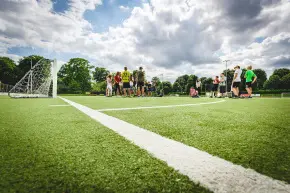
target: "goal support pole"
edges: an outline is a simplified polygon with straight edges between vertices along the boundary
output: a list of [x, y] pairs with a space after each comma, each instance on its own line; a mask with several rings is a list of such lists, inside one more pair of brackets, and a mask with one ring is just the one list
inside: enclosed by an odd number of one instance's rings
[[53, 98], [57, 98], [57, 61], [55, 58], [53, 61], [53, 73], [52, 71], [53, 79], [53, 87], [52, 96]]

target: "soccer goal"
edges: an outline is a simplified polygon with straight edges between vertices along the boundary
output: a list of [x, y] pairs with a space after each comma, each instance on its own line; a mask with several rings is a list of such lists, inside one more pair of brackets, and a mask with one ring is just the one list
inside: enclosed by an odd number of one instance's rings
[[286, 93], [286, 92], [282, 93], [281, 94], [281, 98], [289, 98], [290, 96], [290, 92]]
[[56, 98], [57, 94], [57, 64], [56, 60], [42, 59], [41, 59], [33, 66], [31, 68], [17, 84], [9, 91], [8, 95], [13, 98], [44, 98], [51, 97]]

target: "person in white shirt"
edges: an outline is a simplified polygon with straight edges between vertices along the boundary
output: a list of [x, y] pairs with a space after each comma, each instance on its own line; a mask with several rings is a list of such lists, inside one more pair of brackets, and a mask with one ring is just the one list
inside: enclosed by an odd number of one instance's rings
[[220, 77], [220, 81], [219, 85], [221, 97], [225, 97], [227, 92], [226, 89], [226, 85], [227, 77], [223, 74], [225, 73], [221, 73]]
[[234, 98], [238, 98], [239, 96], [239, 87], [241, 82], [241, 78], [242, 70], [241, 70], [239, 65], [237, 65], [236, 67], [235, 65], [234, 71], [235, 69], [234, 76], [232, 84], [234, 94]]
[[201, 93], [201, 80], [199, 79], [197, 79], [196, 84], [196, 90], [197, 90], [200, 95]]
[[106, 82], [107, 80], [107, 90], [106, 95], [107, 97], [111, 97], [112, 95], [112, 76], [110, 75], [108, 75], [107, 78]]

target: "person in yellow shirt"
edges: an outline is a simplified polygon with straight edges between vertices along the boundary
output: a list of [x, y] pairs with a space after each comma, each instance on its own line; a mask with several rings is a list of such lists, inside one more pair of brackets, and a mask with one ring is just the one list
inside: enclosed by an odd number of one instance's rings
[[128, 95], [130, 95], [130, 73], [127, 69], [127, 67], [124, 67], [124, 70], [121, 75], [123, 84], [123, 89], [124, 95], [126, 98], [127, 94], [127, 90], [128, 91]]

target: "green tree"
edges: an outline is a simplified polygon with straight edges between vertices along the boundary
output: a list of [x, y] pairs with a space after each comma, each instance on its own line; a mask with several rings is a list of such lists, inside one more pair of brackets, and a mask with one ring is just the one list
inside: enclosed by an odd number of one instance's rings
[[265, 81], [264, 86], [264, 88], [269, 89], [279, 89], [281, 86], [281, 80], [279, 76], [277, 75], [274, 75], [270, 76], [269, 80]]
[[178, 82], [174, 82], [172, 90], [174, 92], [182, 92], [182, 89], [179, 83]]
[[101, 93], [105, 94], [106, 92], [106, 81], [102, 81], [104, 82], [100, 82], [94, 83], [92, 85], [92, 92]]
[[152, 80], [152, 82], [156, 82], [158, 85], [161, 81], [159, 80], [161, 79], [157, 77], [153, 77]]
[[161, 83], [159, 87], [160, 87], [159, 90], [162, 90], [162, 86], [163, 84], [163, 93], [166, 95], [170, 93], [171, 91], [172, 93], [172, 86], [171, 82], [167, 81], [166, 81], [162, 82], [162, 85]]
[[290, 73], [288, 73], [288, 74], [282, 77], [281, 80], [281, 88], [284, 89], [290, 89]]
[[281, 78], [290, 73], [290, 69], [284, 68], [279, 68], [281, 69], [276, 69], [273, 73], [273, 75], [276, 75], [280, 77]]
[[255, 88], [259, 89], [263, 89], [263, 86], [266, 80], [267, 80], [267, 76], [266, 72], [262, 69], [255, 69], [253, 70], [257, 77], [257, 87]]
[[14, 85], [17, 81], [17, 74], [16, 66], [15, 62], [11, 59], [7, 57], [0, 57], [0, 82], [5, 83], [3, 84], [7, 84]]
[[188, 78], [189, 80], [189, 75], [184, 75], [179, 77], [178, 77], [175, 82], [179, 83], [179, 84], [182, 89], [182, 91], [186, 91], [187, 87], [186, 89]]
[[192, 87], [196, 87], [196, 82], [198, 78], [198, 77], [194, 75], [190, 75], [187, 81], [186, 88], [186, 93], [189, 93], [190, 88]]
[[110, 73], [106, 68], [100, 67], [96, 67], [93, 73], [93, 79], [97, 81], [95, 82], [102, 82], [106, 80], [106, 76]]
[[45, 58], [42, 56], [34, 55], [30, 55], [32, 56], [24, 57], [23, 58], [19, 60], [17, 68], [17, 77], [19, 81], [31, 68], [31, 66], [34, 66], [38, 62], [43, 59]]
[[59, 81], [62, 86], [62, 87], [66, 88], [67, 93], [68, 92], [77, 93], [83, 93], [87, 92], [91, 90], [91, 80], [90, 69], [94, 67], [90, 66], [89, 61], [86, 60], [82, 58], [72, 58], [67, 64], [63, 65], [58, 74]]
[[206, 90], [207, 92], [211, 91], [213, 82], [213, 79], [211, 78], [206, 78], [203, 82], [204, 87], [203, 85], [203, 91]]

